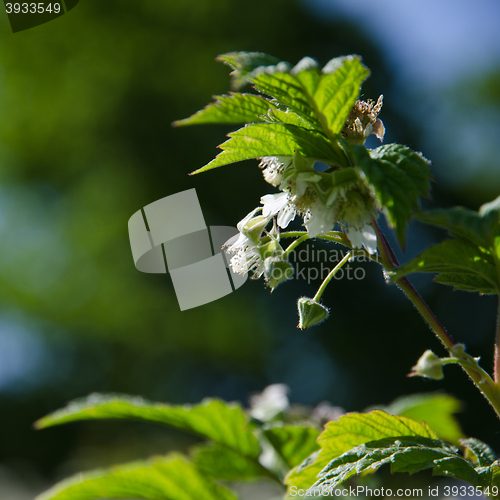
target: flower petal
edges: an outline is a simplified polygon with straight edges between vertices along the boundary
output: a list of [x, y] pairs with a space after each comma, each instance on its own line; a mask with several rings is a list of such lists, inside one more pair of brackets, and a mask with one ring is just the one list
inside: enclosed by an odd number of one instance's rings
[[347, 232], [347, 236], [353, 247], [354, 248], [362, 248], [363, 244], [363, 240], [362, 231], [354, 226], [350, 225]]
[[365, 224], [361, 229], [357, 228], [351, 225], [348, 229], [347, 235], [354, 249], [355, 248], [360, 248], [364, 247], [370, 254], [375, 254], [377, 250], [377, 239], [376, 234], [373, 228], [370, 224]]
[[252, 211], [240, 221], [237, 225], [238, 230], [242, 233], [243, 229], [246, 225], [255, 215], [258, 211], [262, 209], [262, 207], [258, 207]]
[[325, 206], [319, 198], [314, 203], [310, 210], [310, 215], [304, 223], [310, 237], [314, 237], [320, 234], [326, 234], [331, 230], [335, 224], [334, 214], [332, 209]]
[[281, 193], [265, 195], [266, 196], [261, 197], [260, 202], [264, 205], [262, 209], [263, 210], [263, 214], [266, 218], [270, 215], [274, 215], [284, 208], [288, 202], [288, 193], [282, 191]]
[[286, 205], [279, 213], [277, 220], [278, 224], [281, 228], [286, 228], [289, 224], [295, 218], [296, 214], [296, 210], [290, 205]]
[[362, 229], [363, 245], [367, 251], [371, 254], [375, 254], [377, 251], [377, 237], [374, 229], [370, 224], [366, 224]]

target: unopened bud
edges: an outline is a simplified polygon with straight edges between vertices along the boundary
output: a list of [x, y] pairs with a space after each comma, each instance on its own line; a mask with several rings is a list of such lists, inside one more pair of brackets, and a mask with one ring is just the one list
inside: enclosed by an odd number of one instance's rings
[[326, 307], [322, 305], [310, 298], [303, 297], [298, 300], [298, 304], [299, 322], [298, 327], [303, 330], [308, 328], [325, 320], [329, 316], [329, 311]]
[[451, 355], [457, 358], [459, 358], [464, 354], [465, 350], [465, 345], [463, 344], [456, 344], [449, 349]]
[[260, 216], [256, 216], [247, 221], [243, 226], [241, 230], [242, 233], [249, 238], [254, 241], [259, 241], [265, 228], [269, 222], [269, 217]]
[[267, 286], [273, 290], [280, 284], [285, 281], [289, 279], [293, 276], [294, 272], [293, 266], [290, 262], [283, 260], [278, 257], [271, 257], [266, 259], [264, 264], [265, 268], [265, 277], [267, 281]]
[[444, 378], [442, 360], [435, 354], [430, 350], [426, 350], [420, 358], [417, 363], [412, 369], [412, 371], [408, 376], [420, 376], [436, 380], [440, 380]]

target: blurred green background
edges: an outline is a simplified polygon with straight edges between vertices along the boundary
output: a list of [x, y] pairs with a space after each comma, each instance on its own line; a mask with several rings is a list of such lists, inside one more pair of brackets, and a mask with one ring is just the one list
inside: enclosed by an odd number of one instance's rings
[[[248, 395], [278, 381], [290, 385], [292, 402], [314, 404], [327, 400], [350, 411], [389, 402], [401, 394], [444, 390], [465, 402], [460, 418], [464, 431], [500, 448], [499, 424], [486, 404], [460, 371], [450, 366], [442, 383], [404, 377], [425, 349], [444, 352], [409, 302], [394, 287], [385, 286], [379, 268], [368, 264], [364, 281], [334, 281], [322, 298], [331, 309], [331, 320], [305, 333], [297, 330], [296, 298], [313, 294], [320, 283], [290, 282], [270, 295], [261, 281], [250, 282], [222, 300], [180, 313], [169, 275], [140, 274], [133, 265], [127, 231], [128, 217], [151, 201], [195, 187], [208, 225], [235, 225], [272, 188], [264, 182], [255, 162], [236, 164], [194, 178], [186, 175], [211, 160], [231, 127], [171, 128], [171, 122], [189, 115], [229, 88], [228, 68], [213, 61], [218, 54], [238, 50], [264, 51], [294, 63], [309, 54], [323, 64], [334, 56], [360, 53], [373, 74], [362, 89], [366, 99], [386, 95], [381, 117], [387, 128], [386, 142], [398, 141], [422, 152], [434, 162], [433, 200], [425, 206], [464, 205], [474, 209], [500, 194], [497, 145], [500, 132], [500, 37], [488, 41], [492, 22], [500, 16], [499, 3], [485, 0], [475, 2], [421, 2], [419, 16], [389, 0], [376, 2], [263, 0], [247, 3], [224, 0], [106, 0], [81, 0], [79, 6], [55, 21], [12, 35], [6, 15], [0, 15], [0, 496], [1, 500], [26, 500], [67, 474], [188, 446], [192, 441], [182, 434], [138, 424], [88, 423], [35, 432], [31, 423], [70, 400], [94, 392], [128, 393], [174, 403], [196, 402], [209, 395], [246, 403]], [[497, 299], [456, 292], [420, 277], [413, 280], [452, 334], [491, 369]], [[422, 225], [412, 224], [405, 260], [445, 235]]]

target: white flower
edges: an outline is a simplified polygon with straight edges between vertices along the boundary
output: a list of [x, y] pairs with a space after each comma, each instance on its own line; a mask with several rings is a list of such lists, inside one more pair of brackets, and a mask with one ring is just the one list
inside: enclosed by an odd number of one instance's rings
[[287, 385], [283, 384], [272, 384], [265, 388], [262, 393], [255, 395], [250, 398], [250, 415], [254, 418], [264, 421], [268, 421], [280, 413], [288, 409], [289, 407], [289, 401], [287, 396], [289, 389]]
[[265, 217], [272, 216], [278, 214], [277, 220], [278, 224], [281, 228], [286, 228], [291, 221], [295, 218], [296, 213], [296, 209], [293, 203], [293, 198], [291, 198], [288, 192], [281, 192], [281, 193], [265, 195], [260, 200], [263, 205], [262, 211]]
[[243, 275], [247, 273], [259, 264], [260, 256], [258, 249], [258, 243], [249, 238], [242, 233], [239, 233], [227, 241], [224, 246], [228, 248], [227, 252], [236, 254], [230, 259], [230, 264], [233, 272]]
[[236, 252], [241, 249], [252, 247], [256, 246], [258, 242], [251, 237], [245, 229], [247, 225], [259, 210], [261, 210], [261, 207], [258, 207], [251, 212], [243, 219], [237, 224], [237, 228], [239, 233], [226, 241], [223, 247], [228, 247], [228, 251], [232, 253]]
[[252, 248], [248, 247], [238, 249], [235, 254], [230, 260], [230, 264], [233, 272], [243, 275], [253, 270], [254, 272], [253, 278], [259, 278], [264, 273], [264, 265], [257, 248]]
[[236, 225], [239, 231], [239, 233], [228, 240], [222, 247], [228, 247], [228, 252], [236, 254], [230, 260], [230, 264], [233, 272], [244, 275], [250, 271], [254, 271], [254, 278], [260, 277], [264, 271], [264, 263], [259, 250], [260, 238], [265, 227], [269, 221], [270, 217], [258, 216], [254, 216], [262, 208], [258, 207], [250, 213]]
[[292, 163], [293, 158], [288, 156], [270, 156], [266, 157], [262, 157], [260, 162], [259, 167], [263, 169], [263, 175], [265, 180], [270, 184], [276, 187], [280, 185], [283, 179], [283, 173], [286, 168]]
[[350, 225], [347, 232], [347, 235], [350, 241], [354, 248], [360, 248], [364, 247], [370, 254], [375, 254], [377, 250], [377, 237], [375, 232], [372, 226], [368, 223], [360, 228]]
[[304, 225], [307, 229], [309, 236], [314, 237], [320, 234], [326, 234], [333, 229], [336, 222], [335, 214], [332, 208], [325, 206], [322, 201], [318, 198], [314, 203], [304, 218]]

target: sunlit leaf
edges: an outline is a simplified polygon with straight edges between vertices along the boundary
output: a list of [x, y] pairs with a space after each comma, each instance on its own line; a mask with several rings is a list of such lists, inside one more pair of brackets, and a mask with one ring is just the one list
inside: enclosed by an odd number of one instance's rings
[[417, 436], [432, 439], [437, 439], [437, 435], [427, 424], [417, 422], [406, 417], [390, 415], [382, 410], [375, 410], [367, 413], [348, 413], [337, 420], [328, 423], [324, 432], [320, 435], [318, 442], [321, 447], [320, 452], [310, 457], [290, 472], [286, 479], [286, 485], [301, 488], [309, 488], [315, 482], [320, 471], [336, 458], [347, 452], [356, 446], [376, 440], [406, 436]]
[[281, 63], [281, 68], [286, 67], [291, 67], [288, 63], [280, 61], [280, 59], [265, 53], [259, 52], [233, 52], [219, 55], [216, 59], [230, 66], [234, 70], [231, 74], [233, 87], [238, 88], [248, 83], [248, 76], [258, 68], [263, 68], [275, 66]]
[[440, 438], [454, 444], [458, 444], [459, 440], [465, 437], [462, 432], [459, 424], [454, 415], [461, 409], [462, 405], [460, 401], [449, 394], [416, 394], [399, 398], [382, 409], [391, 414], [405, 416], [419, 422], [426, 422], [436, 433]]
[[313, 427], [301, 426], [277, 426], [265, 430], [264, 434], [288, 466], [290, 468], [297, 466], [311, 454], [320, 448], [316, 441], [320, 433]]
[[[318, 115], [315, 111], [312, 93], [315, 89], [310, 89], [304, 88], [303, 84], [296, 76], [289, 73], [263, 73], [252, 78], [252, 82], [256, 84], [256, 89], [261, 92], [275, 99], [282, 106], [294, 112], [300, 116], [313, 126], [315, 130], [324, 131]], [[319, 70], [308, 70], [308, 72], [315, 74], [319, 76]]]
[[234, 403], [226, 403], [219, 400], [207, 399], [197, 405], [172, 406], [165, 404], [149, 402], [140, 398], [135, 398], [124, 396], [112, 396], [92, 395], [87, 398], [70, 403], [67, 407], [57, 411], [41, 419], [35, 424], [38, 429], [76, 421], [98, 419], [127, 419], [140, 420], [162, 424], [170, 426], [199, 435], [225, 446], [243, 455], [257, 458], [260, 452], [259, 442], [247, 425], [247, 418], [240, 406]]
[[336, 58], [337, 64], [329, 73], [321, 73], [318, 68], [306, 69], [296, 72], [262, 73], [252, 77], [252, 81], [258, 90], [274, 98], [283, 106], [295, 112], [318, 130], [322, 130], [327, 135], [340, 133], [350, 112], [360, 93], [361, 84], [369, 74], [369, 70], [362, 64], [360, 58], [355, 56], [348, 56], [341, 58]]
[[229, 491], [198, 471], [195, 465], [177, 455], [167, 457], [159, 457], [146, 462], [139, 462], [111, 468], [78, 474], [59, 483], [49, 490], [38, 496], [36, 500], [92, 500], [113, 498], [163, 500], [236, 500], [235, 496]]
[[370, 72], [361, 62], [361, 59], [357, 56], [347, 56], [330, 61], [329, 65], [331, 69], [329, 73], [323, 74], [314, 93], [313, 100], [314, 98], [315, 108], [320, 116], [323, 123], [332, 133], [340, 133], [351, 110], [358, 98], [363, 81], [369, 76]]
[[219, 146], [224, 151], [208, 164], [192, 174], [197, 174], [220, 166], [245, 160], [269, 156], [294, 156], [297, 149], [304, 156], [330, 163], [347, 166], [348, 160], [339, 144], [335, 145], [328, 141], [323, 134], [292, 125], [277, 123], [267, 123], [265, 124], [250, 124], [235, 132], [229, 134], [230, 139]]
[[227, 447], [214, 443], [197, 446], [191, 453], [194, 462], [200, 471], [209, 476], [218, 479], [230, 481], [251, 479], [262, 476], [269, 476], [270, 474], [258, 461], [237, 453]]
[[369, 75], [369, 71], [361, 62], [359, 56], [346, 56], [331, 61], [321, 70], [312, 58], [304, 58], [295, 67], [262, 53], [241, 52], [221, 55], [218, 59], [227, 63], [234, 69], [232, 74], [238, 84], [248, 80], [255, 84], [256, 89], [270, 97], [273, 101], [250, 94], [234, 94], [218, 97], [216, 101], [187, 119], [176, 121], [175, 125], [188, 125], [204, 123], [249, 123], [245, 127], [229, 135], [230, 139], [218, 147], [224, 150], [211, 163], [193, 173], [198, 173], [231, 163], [268, 156], [294, 156], [297, 150], [304, 156], [342, 168], [352, 166], [347, 156], [346, 146], [340, 134], [348, 116], [359, 95], [362, 82]]
[[276, 122], [285, 124], [294, 125], [305, 129], [314, 130], [313, 126], [303, 118], [296, 113], [292, 111], [288, 110], [284, 111], [282, 110], [274, 109], [269, 111], [267, 116], [263, 118], [270, 122]]
[[274, 104], [261, 96], [252, 94], [230, 93], [230, 95], [216, 96], [216, 101], [208, 105], [204, 108], [186, 119], [175, 121], [172, 125], [179, 126], [205, 124], [227, 123], [236, 124], [258, 122], [263, 122], [261, 115], [266, 115], [268, 111], [277, 108]]

